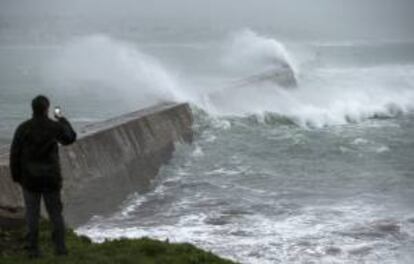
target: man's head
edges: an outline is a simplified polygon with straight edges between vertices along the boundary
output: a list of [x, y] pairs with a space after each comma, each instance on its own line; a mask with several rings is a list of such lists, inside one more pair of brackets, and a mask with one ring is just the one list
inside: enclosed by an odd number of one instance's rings
[[32, 105], [33, 115], [36, 116], [46, 116], [48, 113], [50, 104], [49, 99], [45, 96], [41, 95], [37, 95], [32, 101]]

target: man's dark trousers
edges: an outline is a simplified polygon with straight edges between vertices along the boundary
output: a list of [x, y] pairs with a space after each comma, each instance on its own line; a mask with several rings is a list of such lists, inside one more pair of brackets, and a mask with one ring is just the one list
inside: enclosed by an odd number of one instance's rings
[[28, 244], [28, 251], [35, 253], [39, 253], [38, 241], [39, 229], [39, 222], [41, 198], [43, 198], [49, 217], [53, 227], [52, 236], [52, 240], [55, 245], [56, 254], [67, 254], [67, 251], [65, 243], [65, 227], [62, 213], [63, 207], [62, 205], [60, 191], [46, 192], [33, 192], [26, 189], [23, 190], [26, 209], [26, 220], [28, 228], [27, 240]]

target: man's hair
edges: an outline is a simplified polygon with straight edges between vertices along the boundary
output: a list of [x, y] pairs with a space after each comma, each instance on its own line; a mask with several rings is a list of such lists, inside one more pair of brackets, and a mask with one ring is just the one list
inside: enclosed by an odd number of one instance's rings
[[50, 104], [49, 99], [45, 96], [41, 95], [37, 95], [32, 101], [32, 106], [33, 114], [38, 116], [39, 115], [44, 115], [46, 114], [48, 109], [49, 109]]

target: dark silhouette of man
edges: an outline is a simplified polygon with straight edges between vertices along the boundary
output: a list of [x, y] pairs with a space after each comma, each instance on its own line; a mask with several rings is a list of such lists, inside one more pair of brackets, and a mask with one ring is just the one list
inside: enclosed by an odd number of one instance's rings
[[41, 256], [38, 243], [40, 208], [41, 198], [43, 198], [50, 220], [53, 226], [52, 236], [52, 240], [55, 246], [55, 255], [67, 255], [67, 250], [65, 242], [65, 230], [64, 221], [62, 213], [63, 208], [61, 198], [62, 179], [59, 160], [58, 143], [65, 145], [72, 144], [76, 139], [76, 134], [71, 125], [65, 118], [59, 115], [55, 114], [56, 122], [48, 117], [50, 103], [47, 97], [40, 95], [32, 99], [32, 106], [33, 114], [32, 118], [24, 122], [17, 128], [12, 142], [10, 154], [10, 162], [11, 174], [14, 181], [20, 184], [23, 190], [26, 213], [26, 221], [28, 230], [27, 237], [27, 248], [29, 257], [36, 258]]

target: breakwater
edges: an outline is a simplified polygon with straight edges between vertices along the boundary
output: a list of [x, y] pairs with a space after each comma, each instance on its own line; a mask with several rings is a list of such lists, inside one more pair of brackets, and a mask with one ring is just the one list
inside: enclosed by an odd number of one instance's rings
[[[137, 192], [145, 192], [151, 185], [161, 166], [171, 158], [176, 142], [192, 142], [192, 126], [193, 120], [191, 110], [188, 104], [165, 103], [131, 113], [106, 121], [89, 125], [80, 131], [78, 141], [73, 145], [60, 148], [62, 171], [64, 179], [63, 197], [65, 205], [65, 213], [68, 223], [73, 226], [83, 223], [93, 215], [104, 215], [109, 213], [131, 194]], [[9, 174], [8, 159], [8, 153], [4, 150], [0, 157], [0, 210], [12, 212], [24, 207], [20, 187], [13, 183]]]

